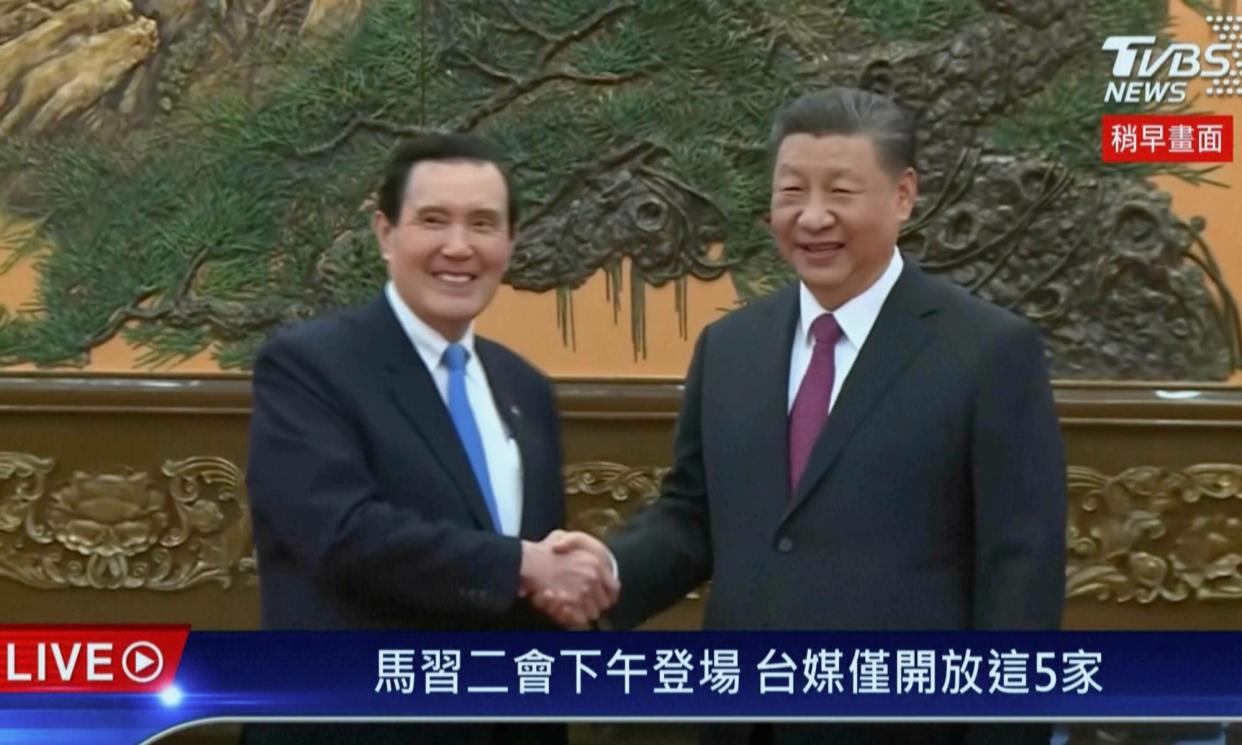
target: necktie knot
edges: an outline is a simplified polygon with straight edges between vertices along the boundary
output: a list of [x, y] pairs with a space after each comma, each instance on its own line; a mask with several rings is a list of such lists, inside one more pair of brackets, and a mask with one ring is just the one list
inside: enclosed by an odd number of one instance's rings
[[830, 314], [823, 314], [813, 321], [810, 330], [817, 346], [822, 345], [828, 348], [833, 348], [842, 335], [842, 331], [834, 315]]
[[454, 343], [449, 345], [445, 350], [443, 356], [444, 363], [451, 372], [458, 372], [464, 370], [469, 357], [469, 351], [462, 345], [458, 343]]

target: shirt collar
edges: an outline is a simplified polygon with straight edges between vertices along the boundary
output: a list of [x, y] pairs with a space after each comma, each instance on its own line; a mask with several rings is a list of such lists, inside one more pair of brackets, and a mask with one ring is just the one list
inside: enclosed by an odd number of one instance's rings
[[[400, 296], [391, 280], [386, 283], [384, 290], [386, 298], [402, 328], [429, 370], [434, 370], [442, 363], [443, 355], [450, 342], [413, 312]], [[474, 325], [472, 322], [459, 342], [469, 353], [467, 366], [475, 359], [474, 340]]]
[[[857, 350], [861, 348], [875, 323], [886, 299], [900, 277], [904, 264], [899, 250], [895, 246], [890, 263], [879, 279], [863, 292], [842, 305], [833, 313], [844, 335]], [[814, 344], [810, 334], [810, 326], [817, 317], [831, 312], [822, 306], [804, 283], [800, 283], [800, 313], [796, 339], [808, 346]]]

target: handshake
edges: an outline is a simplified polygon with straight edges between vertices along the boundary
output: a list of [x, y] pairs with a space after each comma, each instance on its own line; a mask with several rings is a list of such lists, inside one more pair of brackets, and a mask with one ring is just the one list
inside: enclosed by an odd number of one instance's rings
[[620, 590], [620, 583], [614, 572], [613, 558], [602, 542], [586, 533], [555, 530], [541, 542], [523, 541], [519, 582], [519, 596], [528, 599], [534, 607], [564, 627], [572, 629], [585, 629], [616, 603]]

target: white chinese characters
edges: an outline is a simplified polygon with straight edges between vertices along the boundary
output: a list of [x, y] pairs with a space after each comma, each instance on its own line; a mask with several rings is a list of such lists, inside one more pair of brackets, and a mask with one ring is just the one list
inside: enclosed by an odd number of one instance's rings
[[[627, 696], [637, 694], [735, 696], [744, 691], [762, 696], [864, 696], [887, 695], [1013, 696], [1056, 693], [1082, 695], [1102, 692], [1099, 676], [1103, 653], [1081, 649], [1063, 652], [989, 649], [985, 655], [969, 649], [769, 649], [746, 670], [738, 649], [705, 649], [698, 660], [689, 648], [656, 649], [654, 655], [602, 648], [546, 650], [532, 648], [506, 661], [503, 650], [470, 650], [467, 655], [474, 666], [506, 664], [504, 675], [517, 685], [468, 685], [465, 694], [504, 694], [515, 690], [519, 695], [584, 694], [584, 682]], [[375, 694], [458, 695], [462, 690], [463, 652], [455, 649], [379, 649]], [[487, 680], [495, 683], [499, 671], [492, 666]], [[555, 680], [564, 679], [558, 689]]]

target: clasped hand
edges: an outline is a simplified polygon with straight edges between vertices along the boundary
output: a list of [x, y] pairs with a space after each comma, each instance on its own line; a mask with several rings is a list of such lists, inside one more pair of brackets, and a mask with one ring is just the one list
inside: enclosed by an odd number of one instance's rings
[[619, 596], [620, 584], [614, 572], [613, 560], [607, 548], [597, 539], [585, 533], [556, 530], [541, 542], [523, 541], [519, 592], [536, 608], [566, 628], [585, 629], [615, 604]]

